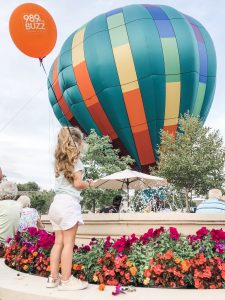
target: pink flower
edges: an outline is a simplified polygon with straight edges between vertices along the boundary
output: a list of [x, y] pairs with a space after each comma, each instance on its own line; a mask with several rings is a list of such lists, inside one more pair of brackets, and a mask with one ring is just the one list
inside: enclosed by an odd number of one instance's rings
[[125, 293], [122, 289], [121, 283], [120, 285], [119, 283], [116, 287], [114, 292], [112, 292], [112, 295], [116, 296], [117, 295], [121, 293]]
[[139, 240], [144, 244], [147, 244], [150, 240], [150, 239], [154, 237], [154, 232], [153, 228], [151, 228], [146, 232], [148, 233], [146, 233], [141, 236]]
[[196, 235], [188, 235], [187, 237], [189, 241], [190, 244], [192, 244], [199, 239]]
[[104, 244], [104, 251], [109, 251], [107, 250], [111, 247], [112, 243], [110, 241], [111, 237], [109, 235], [108, 237], [107, 235], [106, 240]]
[[172, 239], [177, 241], [179, 239], [180, 235], [175, 227], [169, 227], [169, 234], [171, 239], [172, 237]]
[[164, 227], [161, 226], [160, 228], [154, 230], [153, 235], [154, 239], [155, 238], [159, 236], [160, 236], [161, 233], [164, 232]]
[[215, 246], [216, 253], [217, 252], [220, 254], [224, 253], [225, 248], [225, 244], [217, 243]]
[[18, 230], [17, 233], [15, 235], [15, 241], [18, 242], [19, 242], [21, 234], [20, 230], [19, 232]]
[[126, 241], [125, 236], [122, 236], [120, 239], [116, 240], [112, 246], [113, 248], [117, 250], [117, 252], [123, 252], [123, 251], [126, 247]]
[[37, 228], [33, 227], [28, 228], [27, 230], [31, 236], [37, 236], [38, 232]]
[[212, 229], [210, 233], [213, 241], [218, 242], [221, 240], [225, 240], [225, 233], [222, 229], [216, 230], [218, 229]]
[[196, 234], [199, 240], [200, 238], [202, 240], [204, 236], [206, 236], [207, 235], [209, 231], [206, 227], [203, 227], [199, 229], [196, 233]]
[[138, 241], [138, 239], [135, 234], [132, 234], [129, 238], [128, 236], [128, 240], [126, 242], [126, 248], [129, 249], [130, 249], [130, 246]]

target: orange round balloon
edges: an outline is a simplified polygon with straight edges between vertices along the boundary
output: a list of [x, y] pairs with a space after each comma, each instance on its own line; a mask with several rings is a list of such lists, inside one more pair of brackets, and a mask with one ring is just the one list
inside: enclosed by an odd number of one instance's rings
[[9, 25], [10, 34], [15, 45], [25, 54], [31, 57], [36, 58], [42, 58], [49, 54], [54, 47], [56, 42], [57, 35], [57, 31], [55, 23], [52, 17], [47, 10], [39, 5], [31, 3], [26, 3], [17, 7], [13, 12], [10, 18]]

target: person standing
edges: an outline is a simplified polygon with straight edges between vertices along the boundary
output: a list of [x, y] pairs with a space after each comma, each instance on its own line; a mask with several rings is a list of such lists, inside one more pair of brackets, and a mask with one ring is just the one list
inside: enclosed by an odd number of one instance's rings
[[[50, 264], [51, 274], [48, 279], [47, 286], [49, 288], [53, 288], [58, 286], [59, 290], [69, 291], [74, 290], [79, 290], [87, 288], [88, 283], [75, 278], [71, 274], [73, 254], [73, 250], [75, 242], [76, 233], [79, 225], [83, 224], [80, 202], [81, 198], [80, 194], [82, 190], [93, 186], [93, 180], [85, 181], [83, 180], [84, 172], [84, 167], [81, 161], [80, 156], [84, 147], [83, 133], [77, 128], [62, 127], [58, 135], [58, 143], [55, 152], [55, 192], [56, 194], [49, 210], [49, 216], [53, 229], [55, 232], [55, 243], [51, 251], [50, 260]], [[59, 265], [61, 262], [61, 277], [59, 274]]]

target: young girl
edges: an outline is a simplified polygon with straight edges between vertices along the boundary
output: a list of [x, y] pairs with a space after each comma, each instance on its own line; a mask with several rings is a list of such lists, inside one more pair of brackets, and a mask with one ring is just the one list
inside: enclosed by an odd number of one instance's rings
[[[55, 189], [56, 194], [53, 202], [50, 207], [49, 213], [49, 217], [55, 232], [55, 243], [51, 251], [50, 260], [51, 270], [51, 274], [48, 279], [47, 287], [51, 288], [56, 287], [60, 290], [78, 290], [87, 288], [88, 283], [74, 278], [71, 274], [73, 251], [78, 225], [83, 224], [80, 202], [80, 191], [93, 186], [93, 181], [83, 181], [84, 169], [83, 165], [80, 159], [80, 153], [82, 152], [84, 143], [83, 140], [83, 133], [77, 128], [69, 128], [65, 127], [60, 130], [58, 137], [58, 144], [55, 153], [55, 174], [56, 178]], [[61, 276], [59, 273], [59, 265], [61, 262]]]

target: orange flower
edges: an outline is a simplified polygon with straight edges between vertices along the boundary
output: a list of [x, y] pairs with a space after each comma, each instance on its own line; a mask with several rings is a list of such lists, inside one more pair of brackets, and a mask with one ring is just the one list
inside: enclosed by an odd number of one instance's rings
[[153, 271], [158, 275], [160, 275], [163, 271], [163, 270], [160, 265], [157, 265], [153, 267]]
[[102, 283], [98, 286], [99, 291], [104, 291], [105, 289], [105, 285], [106, 284]]
[[210, 287], [208, 288], [212, 289], [216, 289], [217, 287], [213, 284], [212, 284], [208, 286]]
[[26, 265], [24, 265], [23, 268], [23, 270], [27, 271], [28, 270], [28, 266]]
[[200, 265], [204, 264], [206, 261], [206, 259], [203, 253], [200, 253], [198, 263], [196, 264]]
[[137, 272], [137, 268], [133, 266], [133, 267], [130, 268], [131, 275], [134, 276], [135, 276]]
[[149, 269], [145, 269], [144, 272], [144, 276], [148, 278], [150, 277], [151, 273]]
[[166, 260], [169, 260], [174, 257], [172, 250], [168, 250], [165, 254], [164, 256]]
[[126, 267], [129, 267], [127, 268], [132, 267], [132, 263], [129, 261], [126, 262]]
[[110, 252], [107, 252], [105, 256], [107, 258], [111, 258], [111, 256], [112, 256]]
[[187, 272], [189, 270], [190, 266], [190, 262], [187, 260], [183, 260], [181, 263], [181, 268], [183, 272]]
[[118, 285], [118, 280], [114, 279], [109, 280], [111, 279], [107, 280], [107, 284], [111, 286], [115, 286]]
[[175, 258], [175, 261], [178, 265], [181, 261], [181, 259], [177, 258]]
[[204, 278], [211, 278], [212, 276], [211, 270], [209, 266], [207, 266], [204, 271], [202, 275]]
[[205, 287], [204, 286], [200, 280], [196, 279], [194, 280], [194, 284], [197, 289], [201, 289]]
[[50, 266], [49, 264], [46, 270], [46, 271], [50, 272], [51, 271]]
[[225, 281], [225, 271], [223, 271], [221, 272], [221, 276]]
[[115, 276], [115, 271], [113, 270], [106, 269], [108, 270], [104, 271], [104, 276], [109, 276], [107, 275], [114, 276]]
[[130, 280], [130, 273], [126, 272], [125, 274], [125, 278], [128, 280]]
[[38, 254], [38, 252], [36, 250], [34, 253], [33, 251], [33, 255], [35, 258]]

